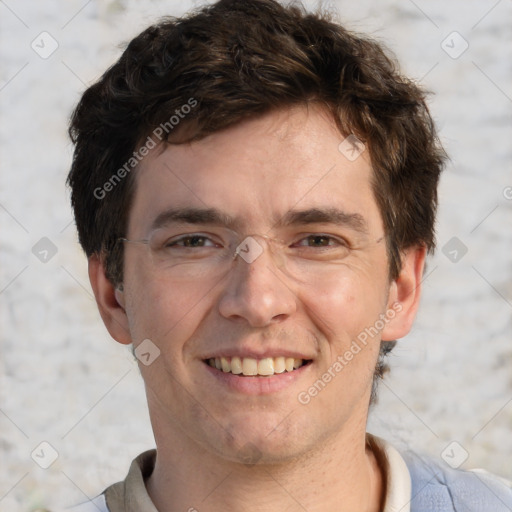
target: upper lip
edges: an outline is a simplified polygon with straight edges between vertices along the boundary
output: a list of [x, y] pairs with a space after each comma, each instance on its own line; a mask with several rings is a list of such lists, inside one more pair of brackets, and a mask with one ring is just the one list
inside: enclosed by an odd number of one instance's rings
[[276, 348], [277, 349], [256, 350], [253, 348], [244, 349], [239, 347], [238, 348], [219, 350], [209, 354], [201, 359], [205, 360], [222, 357], [227, 358], [238, 357], [242, 359], [245, 358], [262, 359], [269, 358], [282, 357], [309, 360], [314, 358], [312, 357], [293, 350], [282, 349]]

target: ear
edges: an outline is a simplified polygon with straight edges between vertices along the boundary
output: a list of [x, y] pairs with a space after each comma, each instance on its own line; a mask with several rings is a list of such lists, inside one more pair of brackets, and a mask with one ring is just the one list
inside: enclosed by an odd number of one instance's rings
[[88, 266], [89, 277], [99, 311], [105, 325], [111, 336], [120, 343], [129, 345], [132, 341], [130, 334], [128, 318], [125, 309], [124, 295], [123, 291], [115, 287], [106, 276], [103, 260], [97, 255], [93, 255], [89, 257]]
[[388, 298], [388, 312], [394, 311], [394, 316], [388, 315], [389, 320], [386, 324], [383, 330], [381, 339], [384, 341], [392, 341], [403, 337], [410, 331], [419, 305], [421, 290], [421, 286], [426, 255], [426, 248], [422, 246], [416, 246], [408, 249], [402, 253], [402, 268], [398, 278], [391, 283]]

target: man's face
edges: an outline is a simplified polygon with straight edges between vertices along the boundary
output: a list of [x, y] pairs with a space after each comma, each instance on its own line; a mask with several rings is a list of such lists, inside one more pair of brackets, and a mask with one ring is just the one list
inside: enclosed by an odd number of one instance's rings
[[[149, 365], [140, 364], [156, 435], [171, 437], [232, 460], [248, 450], [262, 460], [280, 461], [303, 454], [325, 441], [365, 427], [372, 381], [381, 335], [373, 335], [350, 360], [336, 366], [361, 332], [373, 327], [392, 304], [382, 220], [370, 186], [371, 169], [367, 150], [352, 162], [337, 148], [343, 139], [326, 113], [312, 106], [270, 113], [189, 144], [172, 146], [152, 153], [137, 170], [135, 196], [130, 214], [127, 238], [133, 240], [147, 239], [159, 215], [171, 209], [215, 210], [221, 217], [208, 222], [196, 213], [194, 219], [159, 223], [160, 230], [174, 235], [201, 234], [168, 250], [178, 251], [180, 264], [168, 267], [144, 245], [126, 243], [123, 300], [135, 348], [146, 338], [157, 346], [161, 354]], [[221, 223], [230, 217], [241, 241], [250, 235], [265, 235], [283, 242], [268, 244], [266, 237], [252, 237], [264, 251], [250, 263], [240, 256], [230, 260], [227, 272], [193, 272], [197, 265], [212, 265], [226, 241], [226, 226]], [[270, 358], [279, 371], [286, 357], [306, 362], [299, 369], [263, 376], [246, 376], [220, 370], [207, 364], [220, 357], [239, 357], [250, 373], [255, 360]], [[324, 385], [317, 384], [317, 393], [307, 391], [320, 379]]]

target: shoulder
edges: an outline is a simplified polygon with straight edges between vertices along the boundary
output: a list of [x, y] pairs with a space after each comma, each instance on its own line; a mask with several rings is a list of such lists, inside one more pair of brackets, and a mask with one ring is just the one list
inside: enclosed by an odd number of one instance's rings
[[410, 473], [412, 486], [411, 501], [411, 512], [445, 512], [462, 510], [470, 512], [510, 512], [512, 508], [512, 483], [482, 470], [467, 471], [453, 468], [439, 463], [433, 459], [411, 452], [406, 452], [402, 454]]
[[102, 494], [91, 500], [68, 509], [63, 512], [108, 512], [112, 509], [119, 510], [124, 509], [123, 503], [128, 502], [136, 509], [141, 511], [154, 510], [151, 504], [152, 503], [146, 490], [144, 482], [153, 470], [156, 457], [156, 450], [152, 449], [142, 453], [133, 460], [127, 475], [125, 479], [106, 488]]
[[106, 503], [103, 493], [95, 498], [84, 503], [74, 506], [70, 508], [63, 512], [109, 512]]

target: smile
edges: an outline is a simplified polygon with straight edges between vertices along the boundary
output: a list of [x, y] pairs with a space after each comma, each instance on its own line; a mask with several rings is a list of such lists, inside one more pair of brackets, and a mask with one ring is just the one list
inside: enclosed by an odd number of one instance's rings
[[241, 357], [220, 357], [210, 358], [205, 361], [210, 366], [225, 373], [229, 373], [242, 376], [270, 376], [287, 372], [291, 372], [311, 362], [310, 360], [291, 358], [293, 357], [269, 357], [261, 359], [257, 359], [249, 357]]

